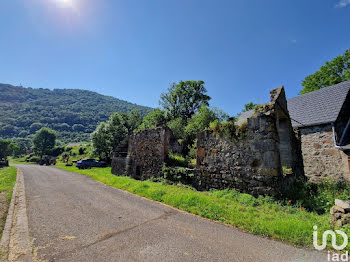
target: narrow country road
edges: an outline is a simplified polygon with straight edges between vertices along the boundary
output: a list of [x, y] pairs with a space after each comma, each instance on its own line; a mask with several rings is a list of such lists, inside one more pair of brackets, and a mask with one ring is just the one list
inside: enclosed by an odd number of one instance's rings
[[296, 248], [278, 241], [271, 240], [245, 233], [230, 227], [198, 217], [102, 184], [93, 180], [86, 176], [50, 167], [31, 165], [15, 165], [23, 171], [25, 184], [30, 235], [33, 240], [34, 252], [37, 261], [144, 261], [277, 261], [326, 261], [326, 255], [315, 251]]

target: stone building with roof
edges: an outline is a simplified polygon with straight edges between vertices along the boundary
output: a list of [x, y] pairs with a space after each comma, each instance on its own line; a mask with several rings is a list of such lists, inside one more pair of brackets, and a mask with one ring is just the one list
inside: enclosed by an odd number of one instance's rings
[[[350, 81], [346, 81], [339, 84], [321, 89], [313, 92], [291, 98], [287, 100], [288, 110], [292, 121], [292, 125], [300, 138], [304, 169], [305, 174], [311, 182], [320, 182], [327, 178], [337, 181], [350, 181]], [[242, 113], [237, 122], [241, 122], [253, 115], [254, 110]], [[287, 148], [286, 152], [290, 151]]]

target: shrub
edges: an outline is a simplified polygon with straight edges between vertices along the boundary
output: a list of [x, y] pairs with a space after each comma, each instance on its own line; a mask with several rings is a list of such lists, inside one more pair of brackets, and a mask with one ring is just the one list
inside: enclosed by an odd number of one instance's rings
[[86, 153], [86, 148], [82, 147], [80, 147], [78, 151], [80, 156], [81, 155], [82, 155]]
[[182, 167], [178, 167], [176, 168], [163, 166], [163, 177], [161, 178], [165, 179], [166, 182], [173, 182], [177, 183], [180, 182], [180, 183], [189, 185], [193, 184], [193, 182], [194, 174], [192, 173], [187, 169]]
[[73, 148], [74, 147], [68, 146], [65, 147], [65, 152], [71, 152]]
[[346, 200], [350, 199], [350, 186], [348, 183], [329, 181], [331, 180], [327, 180], [319, 185], [312, 184], [308, 184], [305, 186], [306, 190], [302, 192], [304, 197], [300, 203], [305, 207], [310, 210], [314, 211], [320, 214], [327, 213], [329, 212], [330, 208], [334, 205], [335, 199], [339, 199]]
[[211, 122], [209, 128], [215, 133], [219, 130], [221, 125], [220, 126], [220, 121], [218, 120], [214, 120], [216, 121]]
[[64, 151], [65, 150], [64, 147], [56, 147], [52, 149], [49, 153], [49, 155], [56, 157], [62, 154]]
[[26, 158], [26, 162], [39, 163], [40, 161], [40, 157], [34, 156], [35, 155], [31, 155]]
[[171, 166], [188, 167], [189, 166], [189, 162], [188, 158], [186, 158], [178, 154], [175, 154], [171, 152], [170, 151], [169, 156], [167, 163], [170, 167]]

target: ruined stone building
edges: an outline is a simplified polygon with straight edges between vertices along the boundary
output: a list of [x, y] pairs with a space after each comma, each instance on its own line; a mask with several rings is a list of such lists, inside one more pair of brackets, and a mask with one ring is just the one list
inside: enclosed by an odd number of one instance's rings
[[[285, 177], [282, 171], [283, 165], [293, 170], [292, 176], [300, 175], [300, 159], [298, 155], [298, 146], [288, 113], [284, 87], [271, 91], [271, 101], [261, 106], [258, 111], [248, 119], [245, 127], [238, 127], [232, 121], [232, 132], [221, 136], [220, 131], [206, 130], [197, 135], [197, 165], [194, 171], [195, 176], [193, 185], [199, 189], [214, 189], [235, 188], [242, 192], [246, 192], [255, 195], [263, 194], [274, 195], [280, 193], [287, 186], [289, 179]], [[160, 127], [146, 130], [131, 135], [128, 140], [127, 156], [117, 152], [112, 163], [112, 174], [125, 174], [138, 179], [146, 179], [162, 175], [162, 168], [167, 159], [169, 150], [173, 150], [176, 144], [173, 138], [171, 130], [165, 127]]]
[[[229, 188], [234, 188], [242, 192], [249, 193], [255, 195], [274, 195], [290, 189], [289, 186], [290, 182], [298, 176], [303, 176], [299, 146], [292, 128], [291, 121], [288, 111], [284, 88], [283, 87], [271, 91], [271, 102], [260, 106], [247, 118], [239, 121], [238, 131], [233, 137], [221, 136], [212, 130], [206, 130], [197, 135], [197, 168], [196, 179], [197, 187], [201, 189], [207, 189], [214, 188], [218, 189]], [[288, 178], [283, 172], [283, 167], [293, 170]]]
[[[197, 136], [197, 165], [194, 171], [193, 186], [200, 190], [234, 188], [241, 192], [257, 195], [276, 195], [291, 189], [292, 182], [297, 178], [307, 178], [313, 182], [320, 182], [327, 177], [337, 181], [344, 180], [350, 180], [349, 167], [350, 133], [350, 80], [340, 84], [295, 97], [287, 100], [283, 87], [272, 90], [270, 102], [257, 106], [254, 110], [243, 113], [239, 118], [237, 123], [228, 122], [225, 128], [221, 123], [216, 130], [210, 129], [200, 132]], [[171, 130], [166, 127], [158, 127], [133, 134], [121, 144], [112, 161], [112, 174], [125, 174], [137, 179], [146, 179], [153, 177], [162, 176], [163, 165], [167, 162], [169, 151], [176, 151], [177, 143], [174, 139]]]
[[166, 127], [158, 127], [156, 128], [144, 130], [130, 135], [127, 141], [126, 140], [116, 153], [112, 160], [112, 174], [125, 174], [134, 178], [144, 180], [153, 177], [161, 176], [163, 165], [167, 160], [169, 153], [169, 147], [172, 147], [175, 143], [171, 130]]
[[[320, 182], [327, 178], [337, 181], [350, 181], [350, 89], [350, 80], [345, 82], [309, 93], [291, 98], [287, 100], [288, 110], [292, 121], [292, 125], [299, 133], [300, 138], [305, 175], [313, 182]], [[254, 111], [250, 111], [245, 113], [240, 117], [239, 121], [246, 119], [254, 113]]]

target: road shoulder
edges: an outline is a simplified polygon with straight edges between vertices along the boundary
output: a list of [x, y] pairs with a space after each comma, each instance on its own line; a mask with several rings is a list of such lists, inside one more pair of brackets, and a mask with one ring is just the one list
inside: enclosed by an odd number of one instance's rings
[[28, 221], [26, 207], [25, 189], [24, 182], [23, 174], [21, 170], [17, 167], [17, 177], [16, 184], [13, 190], [12, 197], [3, 233], [1, 240], [1, 246], [7, 256], [7, 261], [11, 262], [12, 261], [32, 261], [31, 252], [31, 246], [29, 236]]

